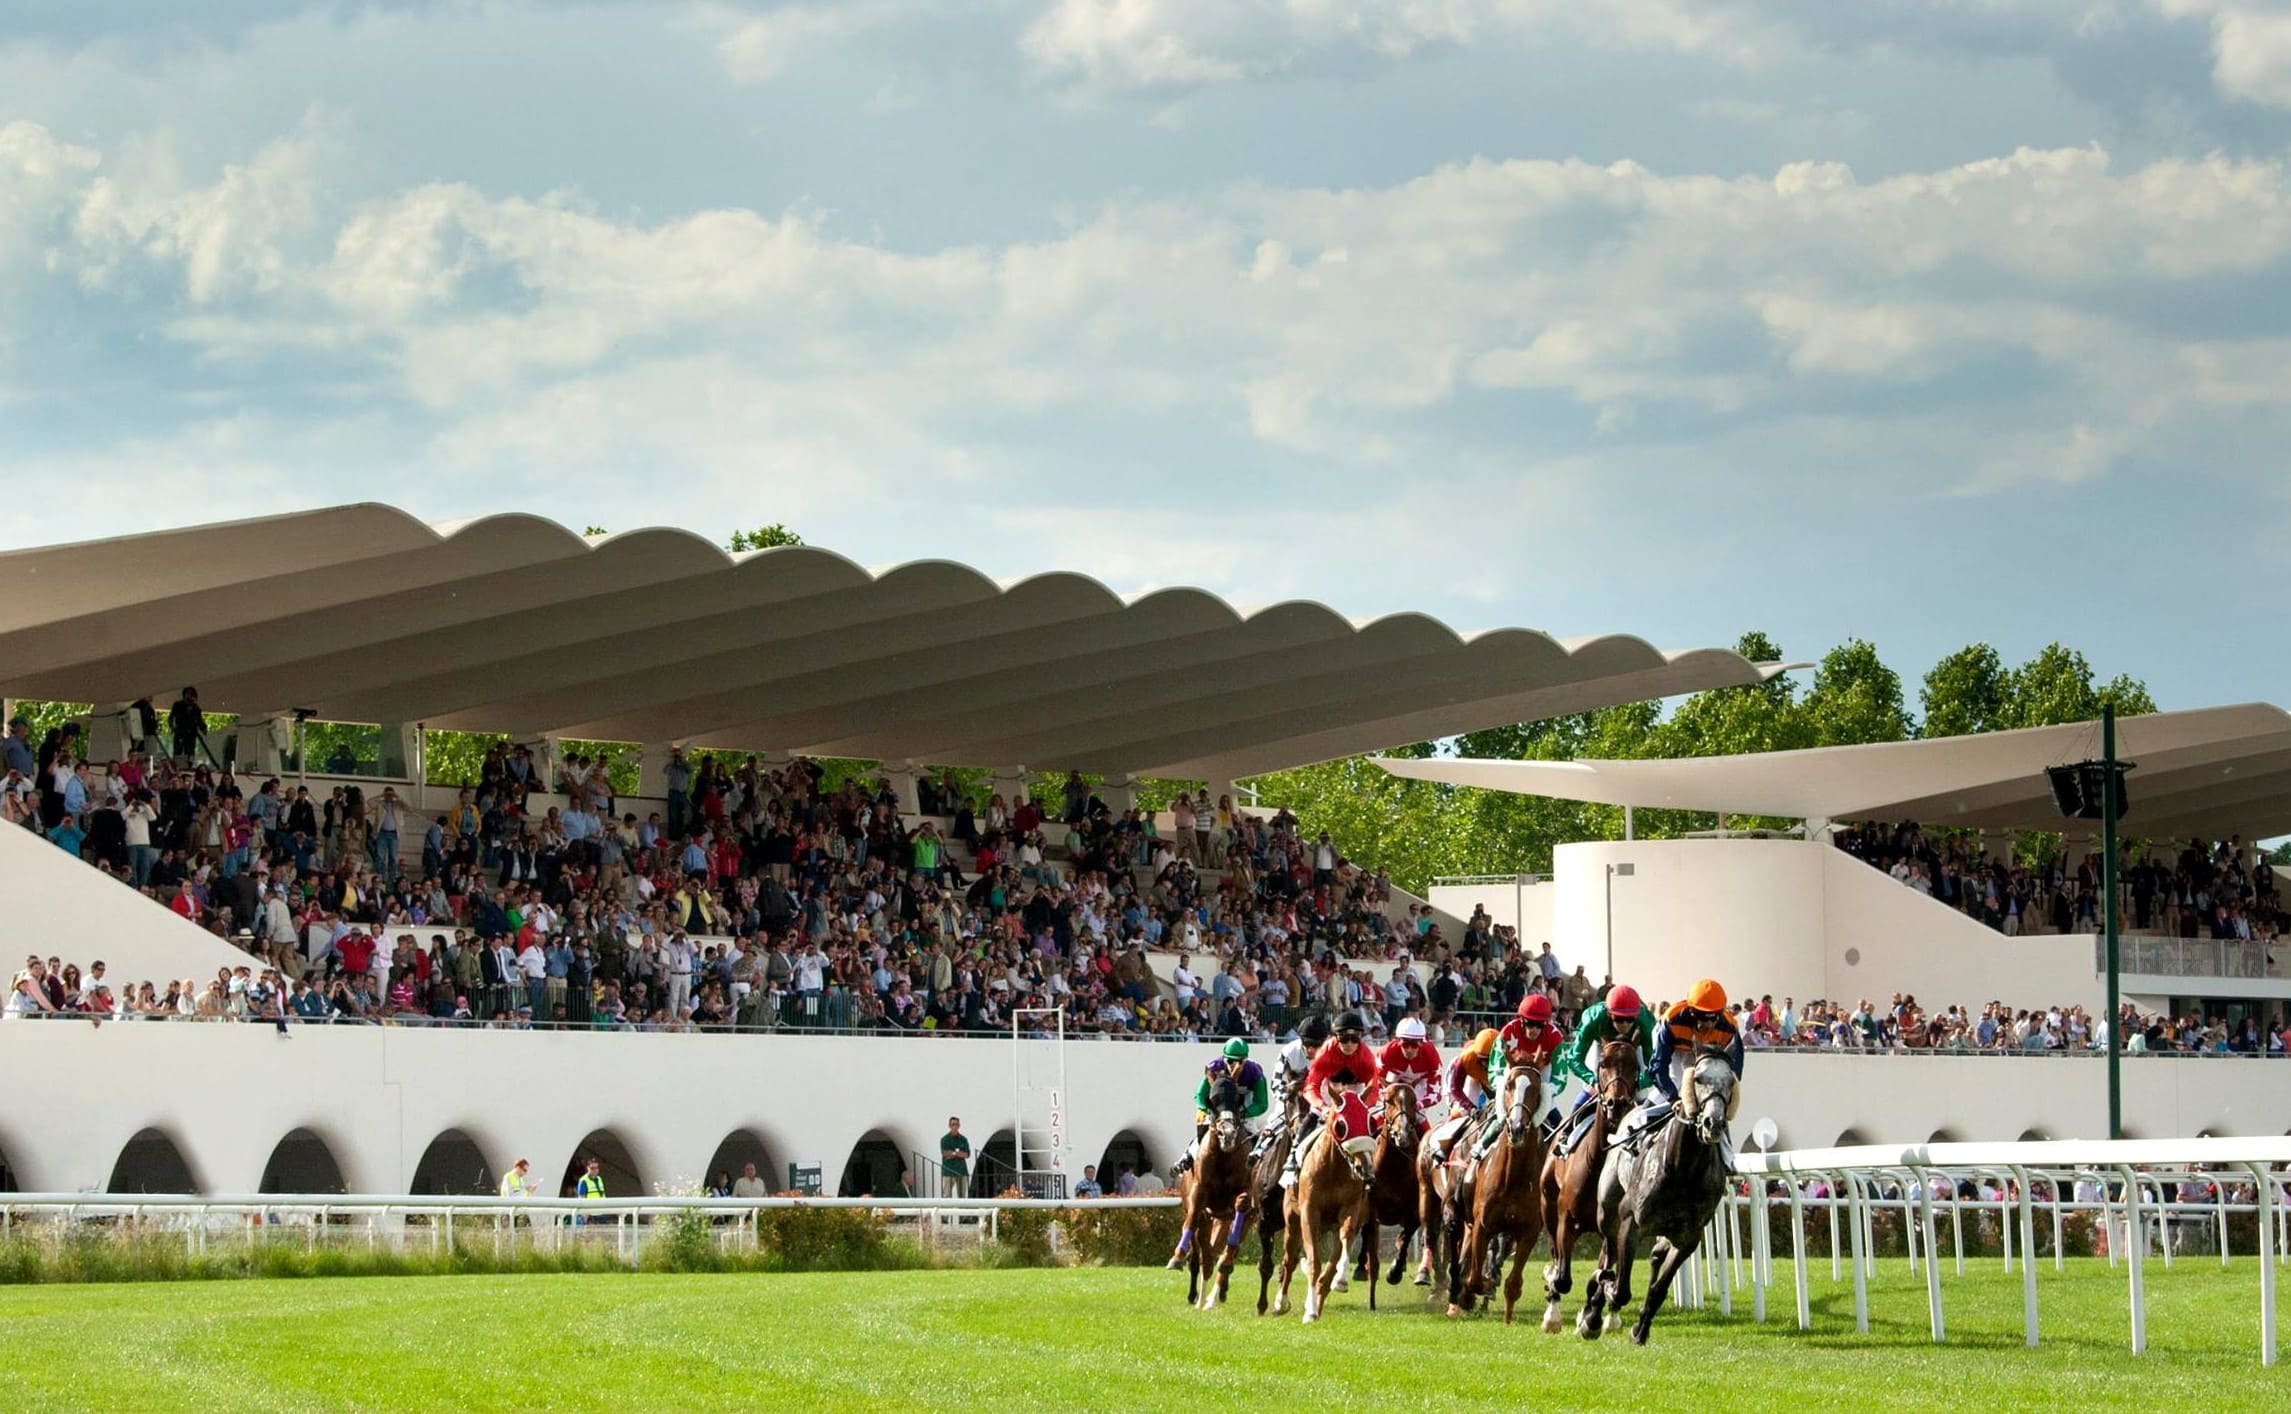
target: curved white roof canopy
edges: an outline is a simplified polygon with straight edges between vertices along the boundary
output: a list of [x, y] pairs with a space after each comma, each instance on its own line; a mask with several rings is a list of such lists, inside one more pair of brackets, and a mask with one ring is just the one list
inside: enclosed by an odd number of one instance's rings
[[[2100, 725], [2091, 722], [1988, 734], [1722, 757], [1554, 762], [1440, 758], [1378, 761], [1384, 770], [1413, 779], [1611, 805], [1844, 821], [1900, 821], [1997, 830], [2035, 829], [2095, 833], [2098, 822], [2064, 822], [2054, 803], [2044, 769], [2100, 756]], [[2248, 704], [2121, 718], [2118, 727], [2118, 756], [2137, 765], [2127, 778], [2126, 833], [2138, 837], [2267, 838], [2291, 831], [2291, 715], [2269, 704]]]
[[588, 540], [545, 518], [509, 514], [435, 528], [384, 504], [355, 505], [0, 555], [0, 694], [113, 703], [197, 684], [208, 711], [261, 714], [308, 706], [328, 720], [421, 722], [432, 727], [956, 763], [1221, 779], [1606, 705], [1759, 681], [1776, 669], [1719, 649], [1665, 653], [1632, 636], [1563, 641], [1518, 628], [1465, 637], [1428, 616], [1401, 613], [1358, 626], [1316, 602], [1286, 602], [1247, 615], [1204, 590], [1174, 588], [1126, 600], [1087, 575], [1050, 572], [1001, 587], [965, 564], [922, 560], [873, 573], [828, 550], [791, 546], [732, 556], [682, 529], [644, 529]]

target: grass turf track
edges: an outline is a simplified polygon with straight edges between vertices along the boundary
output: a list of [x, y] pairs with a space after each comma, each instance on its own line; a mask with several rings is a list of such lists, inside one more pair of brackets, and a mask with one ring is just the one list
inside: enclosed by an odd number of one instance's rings
[[1371, 1316], [1358, 1286], [1315, 1328], [1236, 1305], [1208, 1315], [1185, 1308], [1179, 1274], [1137, 1270], [965, 1270], [817, 1275], [613, 1275], [265, 1280], [0, 1288], [0, 1397], [9, 1409], [565, 1409], [845, 1407], [1358, 1409], [1490, 1405], [1677, 1412], [1698, 1385], [1729, 1410], [1912, 1406], [1922, 1410], [2077, 1407], [2291, 1410], [2291, 1369], [2259, 1367], [2255, 1265], [2186, 1259], [2170, 1272], [2149, 1264], [2150, 1354], [2129, 1354], [2123, 1274], [2095, 1260], [2039, 1269], [2046, 1341], [2033, 1353], [2020, 1346], [2019, 1282], [1989, 1261], [1943, 1278], [1952, 1343], [1928, 1342], [1922, 1288], [1899, 1259], [1880, 1263], [1868, 1337], [1851, 1332], [1851, 1287], [1815, 1269], [1813, 1332], [1792, 1330], [1785, 1284], [1763, 1328], [1750, 1321], [1746, 1291], [1733, 1318], [1667, 1310], [1645, 1351], [1617, 1335], [1593, 1344], [1483, 1317], [1452, 1322], [1430, 1312], [1413, 1287], [1383, 1288], [1384, 1308]]

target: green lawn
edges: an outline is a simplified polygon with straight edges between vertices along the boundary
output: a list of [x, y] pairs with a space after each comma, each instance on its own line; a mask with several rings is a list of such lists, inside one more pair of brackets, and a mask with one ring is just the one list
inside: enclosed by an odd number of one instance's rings
[[2019, 1282], [1990, 1261], [1945, 1282], [1952, 1343], [1928, 1343], [1922, 1287], [1893, 1259], [1881, 1264], [1869, 1337], [1851, 1332], [1851, 1288], [1815, 1271], [1815, 1330], [1792, 1330], [1785, 1285], [1765, 1326], [1753, 1324], [1744, 1292], [1733, 1317], [1666, 1311], [1647, 1350], [1613, 1337], [1595, 1344], [1483, 1318], [1450, 1323], [1404, 1286], [1372, 1317], [1360, 1288], [1336, 1298], [1320, 1326], [1253, 1314], [1251, 1300], [1208, 1315], [1186, 1309], [1178, 1275], [1136, 1270], [942, 1271], [796, 1276], [597, 1275], [245, 1281], [0, 1288], [0, 1388], [10, 1409], [412, 1409], [879, 1407], [1342, 1409], [1496, 1403], [1649, 1410], [1880, 1407], [1995, 1410], [2103, 1400], [2119, 1408], [2283, 1409], [2291, 1406], [2291, 1371], [2259, 1367], [2255, 1267], [2184, 1260], [2171, 1273], [2150, 1264], [2150, 1354], [2129, 1355], [2122, 1274], [2091, 1260], [2040, 1274], [2047, 1338], [2034, 1353], [2020, 1346]]

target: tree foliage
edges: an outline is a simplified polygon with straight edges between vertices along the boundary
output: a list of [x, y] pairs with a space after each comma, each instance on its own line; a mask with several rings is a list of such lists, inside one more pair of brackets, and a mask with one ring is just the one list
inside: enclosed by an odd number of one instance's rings
[[[1445, 743], [1421, 743], [1386, 754], [1423, 755], [1438, 749], [1466, 757], [1543, 760], [1676, 758], [1895, 741], [2088, 720], [2110, 701], [2125, 716], [2157, 710], [2143, 683], [2124, 676], [2099, 684], [2084, 656], [2055, 643], [2018, 667], [2008, 668], [1991, 645], [1973, 644], [1939, 661], [1923, 680], [1920, 721], [1908, 710], [1903, 680], [1870, 643], [1855, 638], [1827, 652], [1803, 694], [1791, 674], [1690, 696], [1665, 713], [1661, 703], [1648, 702], [1468, 733]], [[1360, 757], [1270, 774], [1255, 781], [1262, 803], [1289, 806], [1310, 829], [1326, 829], [1348, 858], [1420, 892], [1434, 876], [1549, 871], [1557, 844], [1622, 836], [1623, 813], [1619, 808], [1400, 780]], [[1632, 824], [1641, 838], [1672, 838], [1718, 824], [1707, 812], [1639, 810]], [[1737, 650], [1755, 662], [1784, 662], [1783, 649], [1765, 634], [1745, 633]], [[1729, 816], [1729, 827], [1783, 827], [1795, 822]]]
[[727, 543], [727, 549], [734, 553], [758, 550], [782, 546], [804, 545], [802, 537], [782, 523], [770, 523], [754, 530], [733, 532]]

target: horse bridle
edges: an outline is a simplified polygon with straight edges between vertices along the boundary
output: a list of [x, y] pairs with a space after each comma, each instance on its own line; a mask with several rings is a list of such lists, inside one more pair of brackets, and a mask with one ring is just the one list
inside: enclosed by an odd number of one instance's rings
[[[1621, 1124], [1635, 1104], [1637, 1097], [1637, 1048], [1631, 1045], [1632, 1059], [1631, 1069], [1615, 1071], [1601, 1087], [1598, 1102], [1604, 1112], [1610, 1131]], [[1603, 1051], [1602, 1064], [1606, 1059]]]
[[1383, 1128], [1386, 1137], [1403, 1152], [1414, 1152], [1418, 1139], [1417, 1113], [1414, 1091], [1403, 1084], [1395, 1083], [1387, 1087]]
[[1511, 1068], [1505, 1076], [1505, 1088], [1516, 1095], [1505, 1105], [1504, 1122], [1506, 1142], [1516, 1147], [1525, 1142], [1534, 1129], [1533, 1096], [1540, 1091], [1540, 1076], [1533, 1067], [1522, 1065]]

